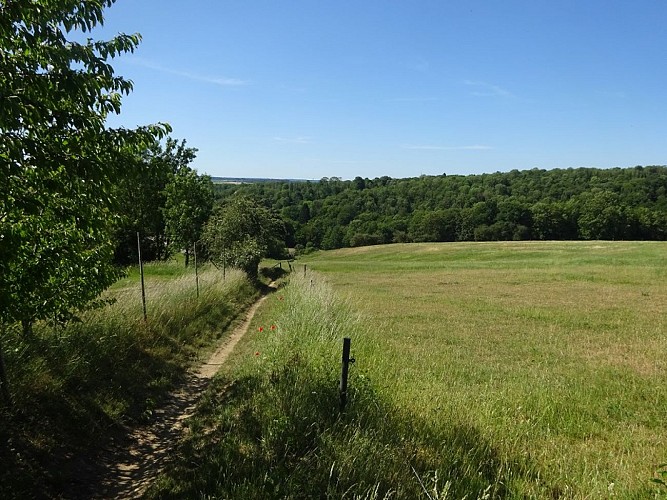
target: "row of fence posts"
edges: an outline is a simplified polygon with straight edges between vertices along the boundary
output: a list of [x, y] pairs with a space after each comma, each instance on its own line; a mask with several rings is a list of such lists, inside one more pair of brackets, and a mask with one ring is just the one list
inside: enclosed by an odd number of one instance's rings
[[[140, 232], [137, 232], [137, 241], [138, 259], [140, 275], [143, 316], [144, 321], [147, 321], [147, 311], [145, 286], [144, 271], [142, 257]], [[197, 244], [196, 241], [193, 245], [193, 252], [195, 273], [196, 297], [200, 298], [200, 291], [198, 271]], [[226, 278], [226, 260], [223, 248], [223, 264], [222, 268], [224, 281]], [[291, 262], [288, 262], [290, 271], [294, 270], [293, 269]], [[305, 264], [304, 265], [304, 277], [307, 269]], [[282, 262], [279, 263], [281, 270], [282, 268]]]
[[[349, 366], [355, 362], [355, 358], [350, 357], [351, 345], [351, 339], [346, 336], [343, 340], [343, 345], [341, 363], [341, 373], [339, 386], [340, 410], [343, 411], [347, 404]], [[137, 232], [138, 255], [141, 283], [141, 290], [143, 313], [143, 319], [147, 322], [147, 313], [144, 274], [141, 250], [140, 233]], [[196, 295], [199, 299], [199, 287], [198, 268], [196, 246], [196, 242], [193, 250], [194, 256], [195, 277], [196, 287]], [[304, 278], [307, 274], [307, 264], [303, 265]], [[290, 270], [293, 268], [290, 262]], [[224, 278], [224, 266], [223, 268], [223, 280]], [[282, 270], [282, 262], [280, 266]], [[311, 287], [313, 283], [311, 279]]]
[[[137, 232], [137, 242], [138, 258], [141, 286], [141, 292], [143, 315], [143, 320], [147, 322], [147, 311], [146, 300], [145, 283], [141, 247], [140, 232]], [[194, 265], [195, 273], [196, 295], [198, 300], [200, 296], [200, 291], [198, 271], [197, 249], [197, 245], [195, 242], [193, 246]], [[225, 267], [223, 264], [223, 280], [226, 279], [225, 274]]]

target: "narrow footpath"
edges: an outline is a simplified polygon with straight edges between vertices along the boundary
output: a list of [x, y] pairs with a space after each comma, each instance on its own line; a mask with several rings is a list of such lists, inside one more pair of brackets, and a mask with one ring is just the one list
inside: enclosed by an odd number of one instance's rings
[[[76, 482], [63, 494], [61, 498], [74, 499], [133, 499], [141, 496], [164, 468], [169, 457], [169, 452], [178, 441], [182, 433], [185, 420], [192, 415], [200, 398], [214, 376], [246, 332], [257, 310], [268, 295], [264, 295], [248, 309], [245, 319], [222, 342], [218, 348], [202, 366], [188, 376], [186, 382], [169, 396], [165, 405], [154, 412], [153, 422], [130, 430], [129, 434], [120, 441], [112, 442], [95, 457], [90, 457], [87, 462], [82, 461], [75, 466], [78, 470], [72, 471]], [[268, 287], [275, 288], [275, 284], [271, 283]]]

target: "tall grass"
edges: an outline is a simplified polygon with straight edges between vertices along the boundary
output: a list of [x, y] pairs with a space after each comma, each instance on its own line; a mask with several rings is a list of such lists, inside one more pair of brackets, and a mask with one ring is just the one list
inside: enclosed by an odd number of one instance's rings
[[132, 273], [109, 290], [105, 298], [113, 300], [112, 304], [82, 314], [79, 322], [60, 327], [43, 323], [36, 325], [34, 335], [28, 339], [11, 326], [2, 335], [14, 403], [13, 408], [4, 408], [0, 414], [0, 440], [7, 445], [0, 450], [0, 482], [5, 497], [55, 496], [71, 478], [65, 466], [69, 458], [101, 444], [124, 425], [147, 420], [171, 388], [183, 378], [187, 369], [228, 327], [237, 316], [256, 296], [256, 291], [241, 273], [228, 273], [226, 281], [215, 269], [204, 269], [200, 276], [200, 298], [196, 297], [194, 274], [175, 265], [146, 265], [148, 321], [143, 321], [140, 290], [136, 274]]
[[365, 498], [436, 498], [489, 497], [503, 492], [507, 468], [502, 467], [506, 460], [470, 426], [459, 422], [442, 429], [408, 411], [402, 410], [375, 391], [368, 359], [359, 359], [351, 369], [349, 402], [345, 412], [339, 409], [338, 381], [343, 337], [351, 336], [353, 352], [370, 352], [373, 348], [357, 315], [324, 283], [294, 275], [285, 289], [277, 292], [257, 317], [250, 337], [241, 345], [230, 366], [224, 367], [189, 426], [191, 431], [179, 451], [180, 460], [155, 485], [148, 496], [158, 498]]
[[[205, 401], [174, 466], [150, 494], [154, 497], [179, 498], [660, 498], [665, 494], [663, 465], [667, 459], [667, 367], [665, 243], [620, 242], [512, 243], [398, 245], [325, 252], [308, 257], [306, 264], [318, 274], [294, 273], [288, 287], [271, 297]], [[356, 363], [351, 370], [349, 410], [341, 414], [337, 407], [341, 338], [350, 335]]]
[[[308, 266], [322, 272], [343, 297], [353, 297], [357, 308], [373, 327], [368, 332], [377, 344], [374, 372], [378, 390], [400, 407], [408, 409], [428, 420], [468, 422], [503, 456], [521, 457], [528, 474], [513, 472], [506, 489], [514, 496], [578, 498], [649, 498], [660, 493], [650, 481], [657, 467], [667, 459], [667, 364], [665, 243], [656, 242], [512, 242], [508, 243], [396, 245], [326, 253], [311, 257]], [[400, 367], [392, 361], [400, 356]]]

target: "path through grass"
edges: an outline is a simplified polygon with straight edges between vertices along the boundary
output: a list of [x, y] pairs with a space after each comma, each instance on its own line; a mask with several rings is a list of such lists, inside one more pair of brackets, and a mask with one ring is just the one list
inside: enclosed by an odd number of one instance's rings
[[240, 272], [228, 272], [226, 281], [214, 268], [202, 269], [200, 277], [200, 296], [197, 300], [193, 270], [171, 264], [152, 264], [146, 266], [148, 322], [142, 320], [141, 295], [137, 273], [133, 272], [109, 290], [106, 297], [117, 300], [113, 304], [82, 314], [80, 323], [71, 323], [66, 328], [38, 323], [33, 338], [25, 338], [14, 325], [1, 332], [5, 350], [14, 404], [12, 408], [0, 407], [0, 497], [5, 498], [55, 498], [68, 493], [77, 482], [85, 481], [79, 466], [112, 436], [140, 423], [150, 422], [172, 388], [184, 379], [188, 368], [208, 353], [234, 320], [257, 297], [257, 291]]
[[[514, 243], [393, 245], [318, 253], [298, 262], [314, 272], [293, 274], [287, 287], [270, 298], [209, 392], [172, 467], [148, 494], [155, 498], [411, 498], [655, 498], [666, 491], [650, 481], [661, 463], [667, 462], [667, 406], [666, 243], [575, 242]], [[350, 335], [355, 362], [350, 379], [352, 391], [348, 410], [341, 414], [337, 408], [341, 337]]]

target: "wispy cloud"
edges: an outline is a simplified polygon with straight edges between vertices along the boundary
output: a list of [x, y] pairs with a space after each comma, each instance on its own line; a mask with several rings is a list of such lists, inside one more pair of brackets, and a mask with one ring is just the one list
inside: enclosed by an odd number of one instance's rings
[[178, 76], [186, 79], [223, 86], [241, 86], [248, 85], [249, 81], [233, 78], [204, 75], [180, 70], [167, 67], [139, 58], [129, 58], [125, 60], [132, 64], [167, 74]]
[[498, 97], [511, 98], [516, 97], [511, 92], [501, 87], [482, 81], [464, 80], [463, 84], [471, 88], [471, 95], [485, 97]]
[[305, 136], [289, 137], [273, 136], [272, 140], [279, 143], [288, 144], [311, 144], [312, 142], [310, 138]]
[[483, 145], [476, 145], [454, 146], [427, 145], [426, 145], [406, 145], [400, 146], [404, 149], [415, 150], [432, 150], [453, 151], [457, 150], [462, 151], [479, 151], [492, 150], [493, 148], [489, 146]]
[[388, 102], [411, 102], [415, 103], [428, 102], [432, 102], [441, 100], [440, 98], [432, 97], [400, 97], [398, 98], [394, 98], [388, 99]]

